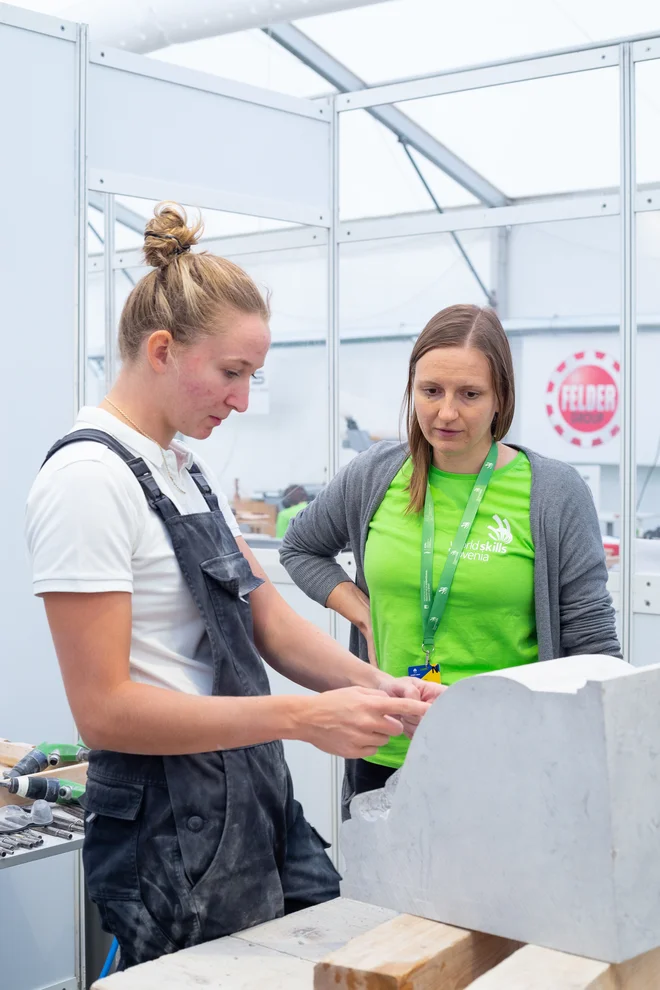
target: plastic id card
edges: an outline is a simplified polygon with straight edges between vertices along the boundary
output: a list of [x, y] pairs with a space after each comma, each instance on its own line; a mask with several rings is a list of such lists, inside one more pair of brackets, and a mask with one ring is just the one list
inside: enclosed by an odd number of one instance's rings
[[408, 669], [408, 676], [417, 678], [438, 683], [441, 683], [440, 664], [428, 664], [426, 665], [410, 666]]

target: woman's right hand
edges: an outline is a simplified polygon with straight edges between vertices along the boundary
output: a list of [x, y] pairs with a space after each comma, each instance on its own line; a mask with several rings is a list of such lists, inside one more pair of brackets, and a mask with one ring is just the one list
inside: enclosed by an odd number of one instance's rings
[[368, 657], [370, 665], [378, 669], [379, 666], [376, 651], [370, 615], [369, 617], [360, 628], [360, 631], [366, 640], [368, 652]]
[[426, 703], [410, 698], [390, 697], [382, 691], [364, 687], [348, 687], [325, 692], [305, 700], [301, 723], [295, 736], [326, 752], [345, 758], [363, 758], [372, 755], [393, 736], [400, 735], [403, 731], [402, 718], [421, 719], [430, 706]]
[[335, 611], [356, 626], [367, 642], [369, 664], [378, 669], [378, 661], [374, 641], [369, 598], [354, 584], [348, 580], [337, 585], [326, 599], [326, 607]]

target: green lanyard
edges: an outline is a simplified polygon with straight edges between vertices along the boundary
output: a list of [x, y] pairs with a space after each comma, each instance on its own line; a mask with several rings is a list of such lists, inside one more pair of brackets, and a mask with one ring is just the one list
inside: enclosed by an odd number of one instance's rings
[[434, 650], [435, 636], [446, 607], [449, 594], [459, 560], [468, 538], [482, 500], [495, 468], [498, 453], [497, 442], [494, 442], [476, 480], [469, 498], [458, 530], [450, 546], [434, 600], [432, 592], [435, 520], [434, 504], [430, 486], [427, 481], [422, 533], [421, 594], [423, 641], [422, 647], [425, 654], [425, 661], [428, 666]]

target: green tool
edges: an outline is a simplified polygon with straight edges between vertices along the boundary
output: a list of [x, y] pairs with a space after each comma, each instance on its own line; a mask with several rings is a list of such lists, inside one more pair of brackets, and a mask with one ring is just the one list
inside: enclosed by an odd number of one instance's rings
[[7, 788], [11, 794], [16, 794], [20, 797], [31, 799], [40, 799], [61, 804], [69, 804], [78, 802], [85, 792], [85, 785], [70, 780], [35, 776], [20, 776], [0, 780], [0, 786]]
[[49, 768], [53, 768], [63, 765], [72, 765], [86, 761], [90, 751], [79, 742], [75, 744], [63, 743], [50, 743], [44, 742], [28, 753], [12, 768], [4, 771], [4, 777], [9, 778], [22, 776], [37, 773]]

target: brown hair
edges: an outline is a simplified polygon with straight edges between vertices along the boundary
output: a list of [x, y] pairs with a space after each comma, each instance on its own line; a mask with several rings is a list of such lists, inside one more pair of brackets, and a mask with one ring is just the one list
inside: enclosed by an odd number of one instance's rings
[[423, 511], [428, 474], [431, 461], [431, 447], [422, 432], [414, 407], [414, 380], [417, 363], [426, 353], [437, 348], [460, 347], [474, 347], [484, 354], [489, 363], [498, 409], [491, 426], [493, 438], [499, 441], [507, 434], [513, 419], [515, 408], [515, 390], [512, 358], [509, 343], [500, 321], [494, 310], [473, 305], [454, 305], [444, 309], [431, 318], [415, 342], [409, 362], [409, 372], [403, 407], [413, 466], [413, 473], [408, 487], [410, 498], [407, 512], [419, 512]]
[[179, 204], [164, 202], [157, 206], [145, 229], [144, 255], [147, 264], [155, 269], [137, 282], [126, 300], [119, 323], [119, 348], [122, 359], [131, 360], [138, 355], [143, 339], [158, 329], [166, 329], [179, 344], [189, 344], [198, 336], [216, 330], [219, 315], [225, 310], [260, 314], [266, 322], [270, 316], [268, 304], [251, 278], [233, 262], [205, 252], [191, 253], [190, 248], [196, 244], [203, 229], [201, 219], [189, 226], [185, 210]]

